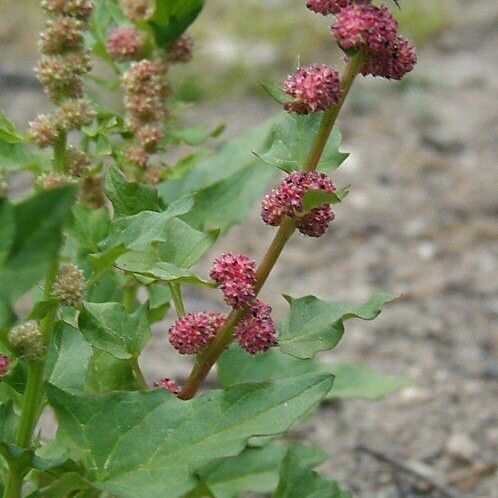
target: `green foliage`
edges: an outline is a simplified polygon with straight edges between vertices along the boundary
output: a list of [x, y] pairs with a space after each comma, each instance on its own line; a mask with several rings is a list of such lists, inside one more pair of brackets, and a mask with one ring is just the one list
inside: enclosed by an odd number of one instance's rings
[[291, 446], [283, 462], [280, 474], [280, 479], [278, 487], [274, 495], [275, 498], [351, 498], [350, 494], [340, 489], [337, 483], [326, 479], [304, 465], [299, 452]]
[[155, 0], [156, 6], [154, 14], [147, 23], [152, 27], [158, 46], [168, 46], [185, 31], [196, 18], [203, 8], [204, 0]]
[[331, 388], [332, 380], [331, 375], [313, 374], [295, 379], [241, 386], [223, 391], [213, 391], [188, 402], [179, 400], [167, 392], [114, 393], [102, 396], [79, 396], [65, 392], [53, 386], [47, 387], [48, 398], [58, 416], [63, 437], [71, 447], [73, 456], [82, 461], [87, 475], [95, 488], [107, 491], [125, 498], [143, 494], [150, 498], [163, 498], [165, 488], [171, 498], [179, 497], [196, 486], [195, 469], [211, 460], [239, 453], [253, 434], [279, 434], [286, 430], [312, 406], [319, 402]]
[[138, 356], [150, 338], [150, 328], [148, 322], [146, 309], [141, 307], [131, 314], [127, 313], [121, 303], [93, 303], [85, 302], [83, 311], [79, 316], [78, 325], [83, 334], [92, 345], [110, 354], [119, 359], [129, 359]]
[[9, 302], [18, 298], [43, 278], [50, 264], [56, 256], [62, 241], [62, 230], [69, 216], [71, 207], [75, 199], [75, 188], [66, 187], [49, 191], [41, 192], [30, 198], [18, 204], [12, 205], [7, 200], [0, 201], [0, 224], [3, 235], [7, 237], [0, 244], [0, 296]]
[[[269, 444], [261, 448], [253, 447], [246, 447], [243, 452], [236, 456], [218, 460], [201, 469], [198, 474], [201, 481], [197, 488], [208, 489], [215, 498], [236, 498], [243, 493], [269, 493], [276, 489], [279, 479], [279, 473], [282, 462], [288, 450], [288, 445], [281, 444]], [[315, 467], [328, 459], [328, 455], [319, 449], [293, 444], [295, 451], [299, 453], [301, 463], [309, 468]]]
[[261, 382], [267, 380], [287, 379], [311, 373], [323, 373], [327, 372], [334, 375], [335, 379], [333, 387], [324, 399], [348, 399], [359, 398], [375, 401], [383, 398], [409, 385], [408, 380], [396, 376], [381, 374], [359, 365], [348, 363], [329, 363], [308, 359], [299, 359], [275, 350], [272, 350], [258, 356], [250, 356], [236, 347], [232, 347], [222, 355], [218, 365], [218, 374], [221, 385], [225, 388], [241, 384]]
[[106, 190], [107, 195], [113, 205], [114, 211], [117, 217], [129, 216], [145, 211], [159, 211], [164, 208], [155, 188], [144, 185], [134, 182], [128, 182], [120, 171], [115, 168], [111, 168], [107, 175]]
[[[267, 147], [258, 152], [258, 156], [265, 162], [289, 173], [296, 170], [301, 170], [305, 166], [307, 158], [321, 124], [323, 113], [304, 115], [297, 115], [288, 113], [273, 125]], [[338, 151], [342, 136], [336, 129], [328, 140], [318, 166], [318, 170], [328, 171], [337, 169], [349, 155]]]
[[372, 320], [380, 314], [382, 305], [391, 302], [395, 297], [390, 294], [382, 293], [374, 296], [365, 304], [357, 306], [339, 302], [329, 302], [323, 301], [313, 296], [307, 296], [300, 298], [293, 298], [289, 296], [284, 296], [290, 305], [290, 311], [288, 315], [279, 327], [280, 341], [280, 350], [285, 353], [303, 359], [313, 357], [316, 353], [334, 348], [340, 340], [344, 332], [344, 321], [351, 318], [359, 318], [365, 320]]
[[194, 203], [191, 211], [182, 217], [195, 228], [205, 231], [220, 230], [224, 233], [232, 226], [243, 221], [249, 214], [256, 200], [260, 198], [270, 180], [274, 177], [274, 173], [257, 158], [251, 151], [261, 148], [271, 140], [270, 132], [272, 120], [249, 131], [238, 138], [224, 145], [216, 152], [205, 157], [200, 156], [181, 179], [168, 181], [159, 186], [159, 193], [167, 204], [185, 195], [195, 193]]
[[69, 392], [83, 392], [86, 384], [87, 371], [92, 353], [90, 345], [79, 330], [66, 323], [61, 322], [55, 330], [52, 342], [47, 354], [47, 360], [45, 374], [47, 381], [56, 386]]
[[[311, 152], [325, 144], [318, 166], [321, 171], [335, 171], [348, 155], [339, 151], [341, 136], [336, 128], [330, 136], [323, 113], [299, 116], [285, 112], [221, 145], [211, 146], [226, 128], [184, 123], [180, 115], [186, 106], [175, 92], [166, 96], [173, 65], [170, 48], [204, 9], [204, 0], [154, 0], [152, 10], [126, 18], [120, 0], [98, 0], [90, 21], [81, 25], [84, 46], [110, 64], [112, 75], [89, 77], [97, 91], [85, 87], [85, 95], [96, 112], [93, 120], [74, 130], [41, 118], [33, 136], [51, 152], [37, 152], [4, 113], [0, 116], [0, 353], [10, 358], [2, 363], [0, 395], [0, 491], [7, 498], [20, 498], [24, 490], [30, 498], [185, 497], [237, 498], [247, 493], [273, 493], [275, 498], [350, 498], [349, 494], [312, 470], [328, 458], [323, 451], [293, 443], [291, 431], [317, 411], [324, 400], [357, 398], [378, 399], [406, 385], [404, 379], [375, 373], [360, 365], [320, 363], [314, 356], [334, 348], [343, 336], [347, 318], [372, 320], [394, 296], [380, 293], [362, 305], [323, 301], [313, 296], [289, 298], [290, 311], [279, 326], [279, 347], [253, 357], [231, 342], [234, 328], [250, 310], [237, 308], [214, 340], [196, 357], [193, 373], [179, 394], [168, 384], [152, 389], [139, 367], [154, 324], [168, 316], [169, 323], [186, 313], [182, 285], [196, 285], [207, 295], [216, 285], [192, 269], [223, 234], [249, 216], [280, 169], [287, 173], [305, 168]], [[135, 27], [143, 37], [140, 58], [153, 60], [122, 80], [133, 60], [113, 59], [107, 49], [108, 34], [117, 26]], [[72, 47], [60, 47], [49, 26], [43, 37], [46, 52], [56, 49], [44, 82], [55, 107], [48, 116], [60, 118], [61, 104], [68, 95], [57, 95], [63, 85], [77, 89], [80, 75], [59, 78], [56, 58], [67, 52], [85, 58]], [[9, 344], [10, 327], [33, 320], [26, 329], [35, 330], [43, 353], [34, 360], [17, 354]], [[258, 270], [254, 290], [259, 290], [296, 225], [286, 219]], [[9, 174], [22, 171], [34, 172], [33, 192], [22, 201], [12, 202], [8, 186]], [[332, 194], [316, 189], [303, 196], [304, 212], [342, 201], [349, 191], [345, 187]], [[41, 414], [50, 406], [57, 418], [58, 433], [50, 442], [36, 432]], [[221, 388], [194, 397], [205, 375], [217, 363]], [[263, 86], [281, 104], [290, 98], [276, 85]], [[109, 110], [116, 100], [101, 93], [124, 90], [119, 100], [125, 109]], [[78, 110], [65, 110], [68, 120], [80, 118]], [[76, 73], [85, 73], [86, 68], [70, 67]], [[193, 329], [186, 341], [203, 331]], [[77, 266], [68, 272], [65, 263]], [[157, 337], [167, 344], [165, 333]]]

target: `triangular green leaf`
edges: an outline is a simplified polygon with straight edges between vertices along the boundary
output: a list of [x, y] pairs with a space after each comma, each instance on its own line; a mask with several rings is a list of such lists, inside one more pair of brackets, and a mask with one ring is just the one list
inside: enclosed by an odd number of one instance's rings
[[84, 309], [80, 314], [78, 322], [82, 333], [91, 344], [107, 352], [120, 359], [126, 359], [137, 357], [150, 338], [150, 328], [148, 323], [146, 310], [142, 307], [138, 308], [133, 314], [128, 314], [120, 303], [94, 303], [84, 302]]
[[312, 358], [317, 352], [330, 350], [335, 347], [341, 339], [344, 332], [344, 320], [354, 317], [370, 321], [380, 314], [382, 305], [394, 300], [395, 296], [385, 293], [380, 293], [372, 297], [367, 303], [360, 305], [355, 305], [339, 302], [331, 302], [323, 301], [313, 296], [308, 296], [300, 298], [293, 298], [289, 296], [284, 296], [290, 304], [290, 311], [288, 315], [282, 322], [279, 328], [280, 337], [279, 342], [281, 351], [298, 358]]
[[333, 380], [330, 375], [309, 375], [294, 379], [242, 386], [224, 391], [213, 391], [189, 401], [183, 401], [164, 391], [128, 393], [117, 393], [101, 396], [76, 396], [62, 391], [53, 386], [47, 388], [49, 401], [56, 411], [63, 436], [71, 446], [74, 457], [82, 462], [95, 487], [124, 498], [135, 498], [139, 495], [149, 498], [177, 498], [196, 487], [195, 470], [213, 459], [234, 455], [240, 453], [251, 436], [278, 434], [287, 430], [294, 422], [322, 399], [330, 389]]

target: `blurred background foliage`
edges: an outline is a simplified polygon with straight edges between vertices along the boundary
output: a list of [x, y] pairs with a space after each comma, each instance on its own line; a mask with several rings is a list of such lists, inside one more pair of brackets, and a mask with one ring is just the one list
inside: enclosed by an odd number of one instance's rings
[[[341, 56], [331, 41], [329, 26], [332, 18], [322, 18], [305, 9], [305, 0], [207, 0], [205, 10], [192, 29], [197, 45], [196, 55], [192, 64], [175, 69], [172, 75], [175, 85], [177, 96], [186, 101], [208, 100], [245, 93], [261, 92], [259, 84], [263, 81], [280, 81], [292, 65], [298, 53], [305, 64], [321, 61], [338, 62]], [[415, 41], [419, 49], [438, 34], [455, 23], [455, 0], [401, 0], [399, 9], [393, 8], [402, 26], [402, 31]], [[20, 55], [36, 57], [36, 36], [41, 24], [39, 0], [2, 0], [2, 9], [9, 14], [0, 19], [0, 45], [8, 46], [11, 54], [14, 46]], [[9, 64], [6, 58], [6, 52], [2, 50], [3, 56], [0, 62], [0, 69]]]

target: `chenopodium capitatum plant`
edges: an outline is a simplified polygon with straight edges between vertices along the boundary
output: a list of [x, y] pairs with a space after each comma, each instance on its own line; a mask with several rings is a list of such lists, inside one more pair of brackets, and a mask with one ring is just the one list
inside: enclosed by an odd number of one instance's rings
[[[315, 355], [332, 349], [341, 341], [347, 318], [373, 319], [394, 296], [380, 293], [361, 305], [323, 300], [313, 296], [289, 297], [289, 313], [277, 324], [270, 306], [258, 297], [288, 240], [297, 232], [306, 237], [320, 238], [334, 223], [334, 204], [344, 201], [348, 192], [328, 176], [344, 161], [335, 124], [357, 76], [368, 75], [398, 80], [413, 69], [417, 59], [412, 44], [400, 36], [397, 24], [387, 6], [377, 7], [368, 0], [310, 0], [305, 7], [331, 19], [332, 36], [344, 53], [345, 68], [340, 71], [324, 63], [296, 67], [281, 85], [264, 85], [283, 108], [276, 118], [209, 153], [204, 144], [224, 131], [183, 125], [180, 103], [168, 77], [192, 59], [196, 47], [187, 30], [202, 10], [204, 0], [41, 0], [47, 24], [40, 36], [37, 76], [53, 105], [52, 110], [33, 118], [23, 135], [4, 114], [0, 120], [0, 143], [2, 175], [0, 210], [0, 485], [6, 498], [33, 497], [233, 497], [248, 493], [272, 493], [276, 497], [348, 497], [347, 482], [340, 485], [313, 471], [326, 457], [323, 451], [288, 441], [287, 433], [314, 414], [323, 400], [358, 396], [373, 399], [400, 388], [405, 381], [372, 372], [361, 365], [320, 363]], [[208, 276], [199, 276], [192, 268], [230, 227], [242, 222], [259, 200], [262, 220], [276, 234], [259, 264], [249, 255], [219, 251]], [[163, 346], [193, 357], [192, 372], [185, 381], [172, 378], [165, 360], [163, 378], [145, 379], [139, 360], [157, 322]], [[229, 311], [208, 310], [188, 312], [181, 293], [192, 284], [219, 294]], [[34, 173], [33, 193], [17, 202], [10, 201], [8, 178], [22, 169]], [[39, 426], [40, 416], [50, 409], [56, 415], [58, 431], [52, 440]], [[216, 364], [220, 389], [202, 389], [205, 378]], [[96, 58], [107, 64], [113, 76], [101, 77], [91, 71]], [[172, 326], [163, 325], [167, 313]], [[114, 109], [108, 101], [121, 101]]]

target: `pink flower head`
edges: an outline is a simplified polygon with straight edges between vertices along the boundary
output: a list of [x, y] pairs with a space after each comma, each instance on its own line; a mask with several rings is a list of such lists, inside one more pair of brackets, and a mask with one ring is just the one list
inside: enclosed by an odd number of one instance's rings
[[302, 211], [302, 200], [307, 191], [314, 190], [322, 190], [334, 193], [336, 189], [331, 179], [325, 173], [299, 171], [289, 174], [278, 187], [267, 194], [262, 203], [262, 219], [270, 226], [279, 226], [285, 216], [296, 218], [296, 224], [300, 232], [311, 237], [319, 237], [325, 232], [329, 224], [334, 218], [334, 214], [329, 204], [316, 208], [305, 214]]
[[0, 355], [0, 377], [6, 375], [9, 369], [10, 365], [11, 362], [9, 357], [2, 355]]
[[389, 11], [385, 6], [379, 8], [369, 4], [361, 5], [353, 4], [341, 10], [332, 26], [332, 30], [336, 38], [338, 43], [344, 50], [360, 48], [365, 45], [370, 52], [377, 53], [383, 50], [392, 42], [396, 39], [397, 35], [398, 26], [397, 22]]
[[150, 60], [144, 59], [131, 65], [129, 70], [123, 75], [123, 85], [126, 91], [133, 94], [144, 94], [149, 96], [161, 94], [163, 84], [162, 79], [164, 68], [159, 64]]
[[52, 14], [58, 15], [56, 14], [72, 17], [87, 21], [90, 17], [94, 8], [94, 2], [91, 0], [42, 0], [41, 4], [43, 8]]
[[361, 4], [366, 4], [371, 2], [371, 0], [309, 0], [306, 5], [308, 9], [314, 12], [324, 15], [337, 14], [344, 8], [349, 6], [354, 3]]
[[38, 147], [45, 148], [54, 144], [58, 137], [60, 132], [56, 122], [52, 116], [48, 115], [40, 115], [34, 120], [28, 123], [28, 135]]
[[133, 27], [120, 27], [113, 30], [107, 42], [107, 49], [112, 58], [119, 62], [134, 60], [138, 59], [143, 51], [145, 40], [143, 33]]
[[193, 57], [194, 42], [192, 37], [188, 34], [184, 32], [168, 49], [166, 55], [166, 61], [173, 63], [187, 63], [191, 61]]
[[244, 255], [235, 255], [230, 253], [226, 253], [214, 261], [210, 276], [221, 288], [223, 292], [225, 300], [231, 307], [238, 308], [251, 303], [255, 299], [254, 285], [256, 281], [256, 264], [252, 259]]
[[47, 21], [45, 31], [40, 34], [40, 49], [43, 54], [59, 54], [70, 50], [81, 49], [83, 45], [83, 35], [84, 23], [80, 20], [69, 17], [62, 17]]
[[149, 155], [147, 153], [140, 145], [134, 144], [127, 149], [124, 155], [125, 158], [134, 165], [142, 168], [146, 168], [148, 164], [149, 159]]
[[201, 312], [194, 314], [188, 314], [176, 321], [174, 325], [169, 329], [169, 340], [172, 346], [181, 354], [196, 354], [202, 351], [216, 335], [219, 330], [224, 324], [226, 320], [225, 316], [218, 313], [208, 312]]
[[253, 305], [250, 310], [249, 314], [237, 327], [235, 331], [235, 335], [241, 347], [251, 354], [255, 354], [264, 352], [277, 344], [277, 332], [271, 316], [271, 307], [258, 300]]
[[369, 59], [362, 70], [362, 74], [382, 77], [395, 80], [401, 80], [403, 76], [412, 71], [417, 62], [417, 56], [414, 45], [408, 40], [402, 37], [398, 37], [393, 43], [389, 44], [388, 49], [383, 52], [377, 54], [373, 54]]
[[323, 64], [299, 68], [294, 75], [290, 75], [284, 83], [283, 88], [286, 93], [294, 99], [293, 101], [284, 105], [286, 110], [295, 112], [299, 114], [306, 114], [325, 110], [338, 103], [342, 95], [342, 91], [339, 72], [327, 65]]
[[175, 381], [168, 378], [164, 378], [153, 382], [153, 387], [156, 389], [163, 389], [168, 391], [176, 395], [178, 395], [181, 393], [181, 389]]
[[155, 126], [148, 124], [140, 127], [136, 132], [138, 141], [145, 151], [151, 153], [155, 152], [159, 143], [164, 139], [164, 134], [161, 129]]

